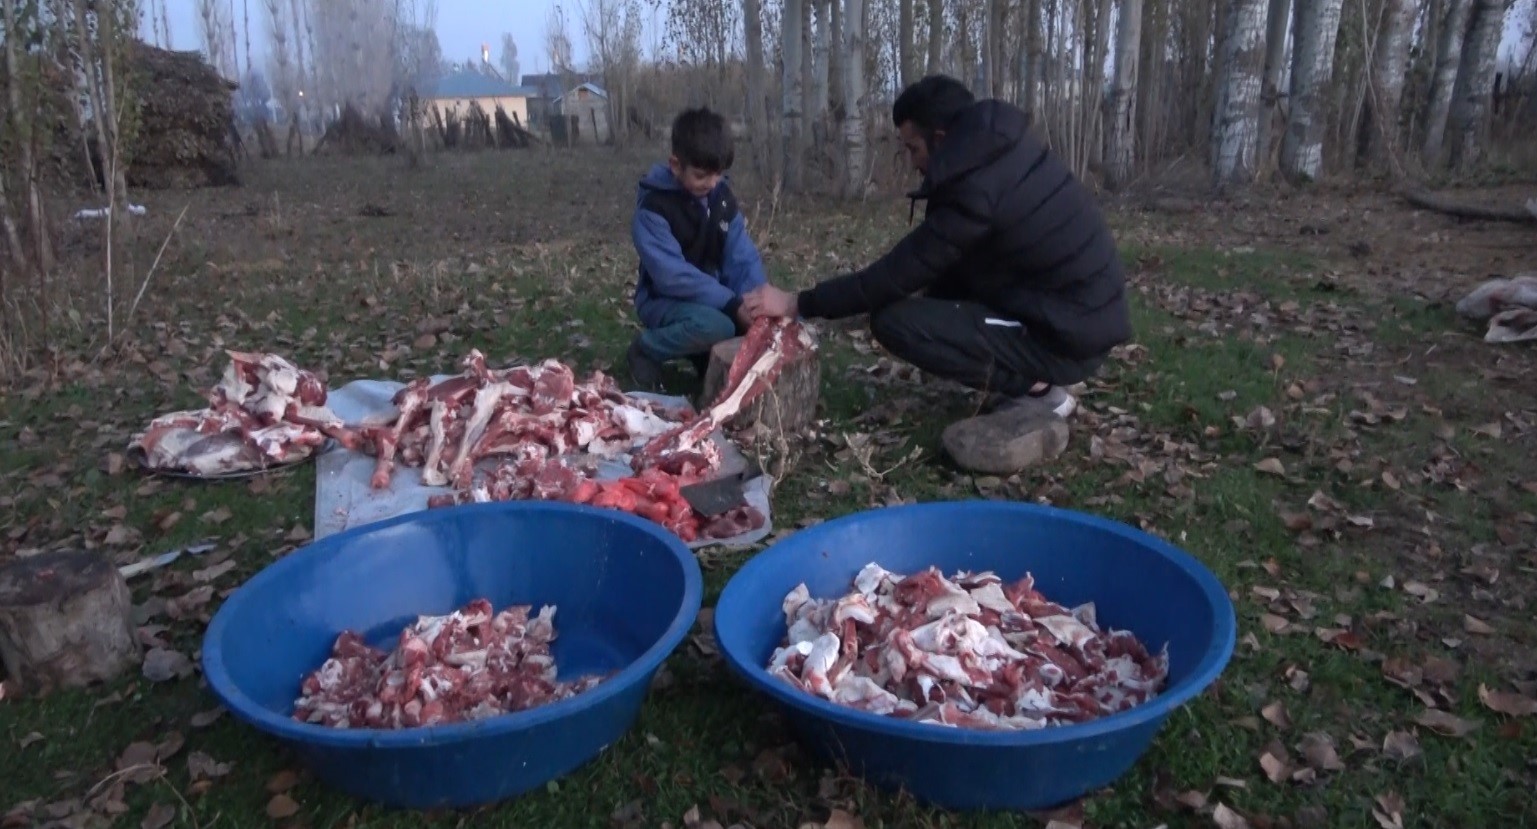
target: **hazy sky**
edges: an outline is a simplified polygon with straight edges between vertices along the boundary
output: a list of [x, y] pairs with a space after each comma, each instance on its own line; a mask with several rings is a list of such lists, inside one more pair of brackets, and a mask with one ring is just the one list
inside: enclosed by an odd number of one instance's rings
[[[547, 21], [559, 0], [438, 0], [437, 31], [445, 59], [460, 61], [479, 56], [482, 42], [490, 46], [492, 63], [499, 63], [501, 34], [510, 31], [519, 47], [520, 73], [533, 73], [547, 70], [549, 62], [544, 44]], [[195, 0], [166, 0], [174, 49], [201, 50]], [[243, 15], [248, 4], [252, 22], [251, 42], [261, 64], [267, 41], [265, 15], [260, 0], [234, 0], [237, 18], [236, 23], [242, 50], [245, 41]], [[1521, 40], [1531, 5], [1537, 0], [1516, 0], [1516, 11], [1508, 17], [1500, 58], [1509, 60]], [[572, 40], [575, 60], [579, 67], [585, 63], [588, 51], [579, 20], [579, 0], [564, 0], [569, 34]], [[642, 37], [642, 47], [648, 54], [655, 46], [662, 21], [661, 12], [657, 12], [648, 21]], [[145, 29], [147, 38], [149, 16], [145, 14]]]
[[[460, 61], [479, 56], [482, 43], [490, 46], [492, 63], [499, 63], [501, 34], [510, 31], [519, 47], [520, 73], [533, 73], [547, 69], [549, 63], [544, 46], [544, 36], [548, 18], [557, 4], [556, 0], [438, 0], [437, 31], [445, 59]], [[196, 0], [166, 0], [174, 49], [197, 50], [202, 49]], [[259, 56], [263, 54], [267, 37], [264, 6], [259, 0], [235, 0], [236, 26], [242, 50], [245, 42], [244, 21], [245, 6], [250, 5], [252, 50]], [[575, 0], [564, 2], [576, 62], [581, 65], [587, 57], [586, 43], [578, 19], [578, 6]], [[145, 29], [148, 33], [149, 15], [145, 14]]]

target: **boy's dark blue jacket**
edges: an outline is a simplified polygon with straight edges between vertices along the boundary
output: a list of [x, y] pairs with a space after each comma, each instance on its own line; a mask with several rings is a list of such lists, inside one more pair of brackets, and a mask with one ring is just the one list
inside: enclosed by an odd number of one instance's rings
[[666, 311], [681, 302], [704, 304], [734, 317], [744, 294], [766, 283], [761, 256], [748, 235], [736, 199], [724, 177], [704, 201], [691, 197], [665, 163], [655, 163], [639, 184], [631, 235], [640, 260], [634, 298], [638, 317], [647, 328], [659, 327]]

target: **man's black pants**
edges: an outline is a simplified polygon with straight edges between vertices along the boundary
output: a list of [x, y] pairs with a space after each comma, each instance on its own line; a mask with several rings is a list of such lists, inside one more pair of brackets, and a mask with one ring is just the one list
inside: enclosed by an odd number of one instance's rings
[[979, 390], [1010, 396], [1024, 395], [1037, 381], [1065, 387], [1085, 380], [1096, 372], [1104, 360], [1074, 361], [1052, 353], [1031, 337], [1021, 322], [1001, 318], [982, 304], [911, 296], [871, 314], [871, 330], [876, 340], [887, 350], [925, 372]]

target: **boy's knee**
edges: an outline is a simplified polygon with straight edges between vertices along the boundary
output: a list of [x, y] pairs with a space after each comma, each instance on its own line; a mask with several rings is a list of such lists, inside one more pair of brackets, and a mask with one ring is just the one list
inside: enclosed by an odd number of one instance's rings
[[689, 318], [689, 328], [697, 342], [710, 346], [736, 336], [736, 323], [731, 317], [715, 309], [703, 309]]

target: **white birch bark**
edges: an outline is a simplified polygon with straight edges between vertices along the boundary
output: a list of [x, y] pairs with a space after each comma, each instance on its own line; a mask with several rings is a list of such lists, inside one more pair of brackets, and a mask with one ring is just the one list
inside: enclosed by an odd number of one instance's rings
[[802, 46], [806, 5], [809, 0], [786, 0], [783, 7], [781, 33], [782, 71], [783, 75], [782, 92], [783, 183], [785, 188], [793, 192], [801, 189], [805, 146], [803, 128], [804, 88], [802, 70]]
[[828, 111], [830, 75], [829, 77], [830, 22], [829, 17], [833, 0], [814, 0], [814, 27], [812, 61], [813, 67], [811, 104], [807, 114], [818, 123], [824, 122]]
[[1445, 15], [1440, 24], [1439, 43], [1436, 51], [1437, 57], [1431, 84], [1430, 102], [1426, 114], [1425, 138], [1422, 150], [1425, 163], [1432, 166], [1438, 165], [1441, 158], [1447, 122], [1453, 98], [1465, 36], [1472, 6], [1472, 0], [1449, 0]]
[[759, 175], [768, 181], [772, 181], [774, 173], [774, 153], [767, 151], [771, 142], [765, 141], [769, 122], [768, 115], [761, 8], [760, 0], [742, 0], [744, 26], [746, 101], [745, 119]]
[[931, 75], [939, 73], [942, 68], [943, 49], [945, 32], [944, 5], [943, 0], [927, 0], [929, 16], [929, 26], [927, 50], [927, 74]]
[[1476, 0], [1458, 73], [1449, 127], [1451, 144], [1451, 165], [1464, 171], [1481, 158], [1496, 70], [1497, 54], [1501, 42], [1508, 5], [1506, 0]]
[[903, 89], [917, 80], [916, 50], [915, 37], [914, 0], [899, 0], [899, 28], [898, 37], [900, 85]]
[[852, 198], [862, 196], [866, 179], [867, 157], [868, 150], [865, 129], [865, 25], [864, 0], [846, 0], [843, 18], [844, 39], [843, 44], [847, 62], [843, 77], [844, 99], [846, 110], [843, 125], [843, 136], [846, 162], [844, 188], [845, 195]]
[[1219, 188], [1253, 181], [1256, 170], [1256, 155], [1264, 34], [1267, 0], [1231, 0], [1225, 23], [1226, 30], [1222, 42], [1222, 77], [1217, 79], [1217, 96], [1213, 116], [1211, 147], [1214, 184]]
[[1275, 123], [1279, 113], [1282, 94], [1282, 80], [1285, 75], [1288, 42], [1292, 9], [1291, 0], [1270, 0], [1267, 16], [1266, 48], [1261, 91], [1261, 109], [1258, 130], [1257, 153], [1261, 172], [1268, 170], [1271, 163]]
[[1368, 117], [1364, 124], [1368, 161], [1373, 167], [1383, 168], [1400, 153], [1401, 107], [1414, 26], [1419, 12], [1417, 0], [1385, 0], [1383, 27], [1379, 35], [1371, 70], [1371, 92], [1368, 101]]
[[1106, 187], [1112, 190], [1120, 189], [1131, 179], [1135, 167], [1136, 93], [1142, 18], [1142, 0], [1121, 0], [1117, 22], [1112, 84], [1106, 105], [1106, 144], [1104, 170]]
[[1335, 44], [1340, 26], [1343, 0], [1296, 0], [1295, 45], [1293, 56], [1288, 124], [1281, 146], [1280, 165], [1283, 175], [1295, 181], [1316, 181], [1322, 170], [1323, 140], [1327, 125], [1324, 109], [1326, 90], [1332, 77]]

